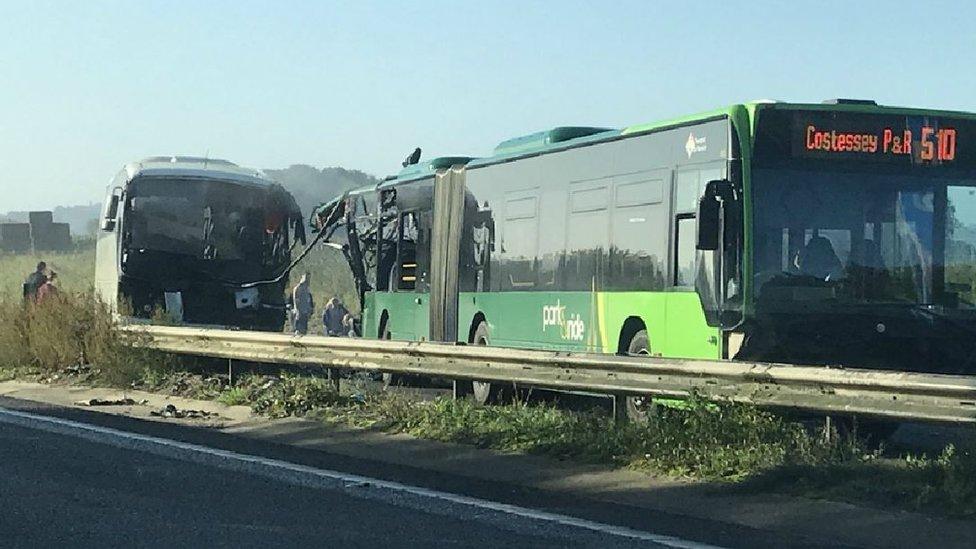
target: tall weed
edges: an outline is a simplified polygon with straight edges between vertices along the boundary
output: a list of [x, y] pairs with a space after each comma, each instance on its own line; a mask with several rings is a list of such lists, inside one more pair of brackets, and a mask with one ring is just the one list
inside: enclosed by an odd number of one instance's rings
[[147, 369], [172, 369], [175, 359], [170, 356], [134, 345], [133, 337], [121, 334], [115, 330], [111, 312], [89, 291], [75, 293], [61, 292], [37, 304], [8, 299], [0, 304], [0, 367], [13, 368], [28, 367], [44, 375], [52, 375], [71, 367], [81, 366], [90, 367], [93, 373], [93, 381], [110, 385], [127, 385], [144, 376]]

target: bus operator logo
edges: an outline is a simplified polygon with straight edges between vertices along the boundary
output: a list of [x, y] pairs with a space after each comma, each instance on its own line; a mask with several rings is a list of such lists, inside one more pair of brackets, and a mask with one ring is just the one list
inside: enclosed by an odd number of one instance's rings
[[689, 159], [696, 153], [707, 151], [707, 137], [696, 137], [693, 133], [689, 133], [689, 136], [685, 144], [685, 150]]
[[542, 327], [544, 333], [548, 327], [558, 327], [561, 339], [573, 341], [583, 341], [585, 333], [585, 323], [577, 312], [566, 319], [566, 308], [558, 299], [556, 305], [544, 305], [542, 309]]

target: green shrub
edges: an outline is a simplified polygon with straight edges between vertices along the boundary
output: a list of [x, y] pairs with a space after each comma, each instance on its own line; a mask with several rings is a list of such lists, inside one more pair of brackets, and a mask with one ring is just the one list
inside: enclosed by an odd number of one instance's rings
[[228, 405], [250, 403], [254, 412], [276, 418], [292, 416], [303, 416], [316, 409], [338, 406], [346, 406], [352, 402], [350, 397], [340, 394], [327, 379], [313, 376], [309, 377], [292, 375], [283, 375], [279, 377], [271, 376], [246, 376], [234, 387], [223, 392], [218, 399]]
[[28, 324], [24, 307], [19, 299], [15, 300], [0, 300], [0, 368], [7, 370], [28, 366], [32, 364], [32, 356], [27, 341]]
[[397, 401], [395, 406], [380, 404], [378, 408], [392, 427], [421, 437], [503, 450], [536, 453], [591, 462], [607, 463], [651, 470], [673, 476], [735, 480], [783, 465], [835, 463], [865, 459], [869, 454], [854, 439], [810, 433], [802, 426], [749, 406], [710, 403], [694, 396], [681, 410], [663, 408], [644, 423], [616, 423], [603, 411], [573, 412], [546, 405], [513, 404], [485, 407], [468, 402], [442, 398], [426, 403]]
[[244, 405], [249, 403], [249, 394], [244, 388], [238, 387], [233, 387], [222, 393], [217, 399], [219, 402], [228, 406]]

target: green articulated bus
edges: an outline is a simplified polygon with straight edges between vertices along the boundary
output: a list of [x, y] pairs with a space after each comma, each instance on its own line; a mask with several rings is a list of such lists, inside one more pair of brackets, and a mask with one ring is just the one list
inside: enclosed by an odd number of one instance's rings
[[976, 372], [976, 114], [888, 107], [864, 100], [832, 100], [821, 104], [749, 103], [688, 117], [622, 129], [564, 127], [505, 141], [487, 158], [446, 157], [409, 165], [374, 188], [356, 190], [320, 209], [319, 226], [328, 210], [346, 237], [343, 243], [363, 299], [362, 336], [602, 353], [637, 353], [663, 357], [749, 360], [949, 372]]

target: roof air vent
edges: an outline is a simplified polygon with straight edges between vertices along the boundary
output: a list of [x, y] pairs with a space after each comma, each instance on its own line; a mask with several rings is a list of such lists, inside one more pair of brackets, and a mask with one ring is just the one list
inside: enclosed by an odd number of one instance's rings
[[558, 143], [611, 130], [607, 128], [587, 127], [570, 126], [572, 127], [559, 127], [548, 130], [506, 140], [500, 143], [494, 150], [494, 156], [524, 152], [545, 147], [547, 145]]
[[825, 100], [821, 103], [831, 105], [857, 105], [876, 106], [878, 105], [876, 101], [867, 99], [834, 98]]

